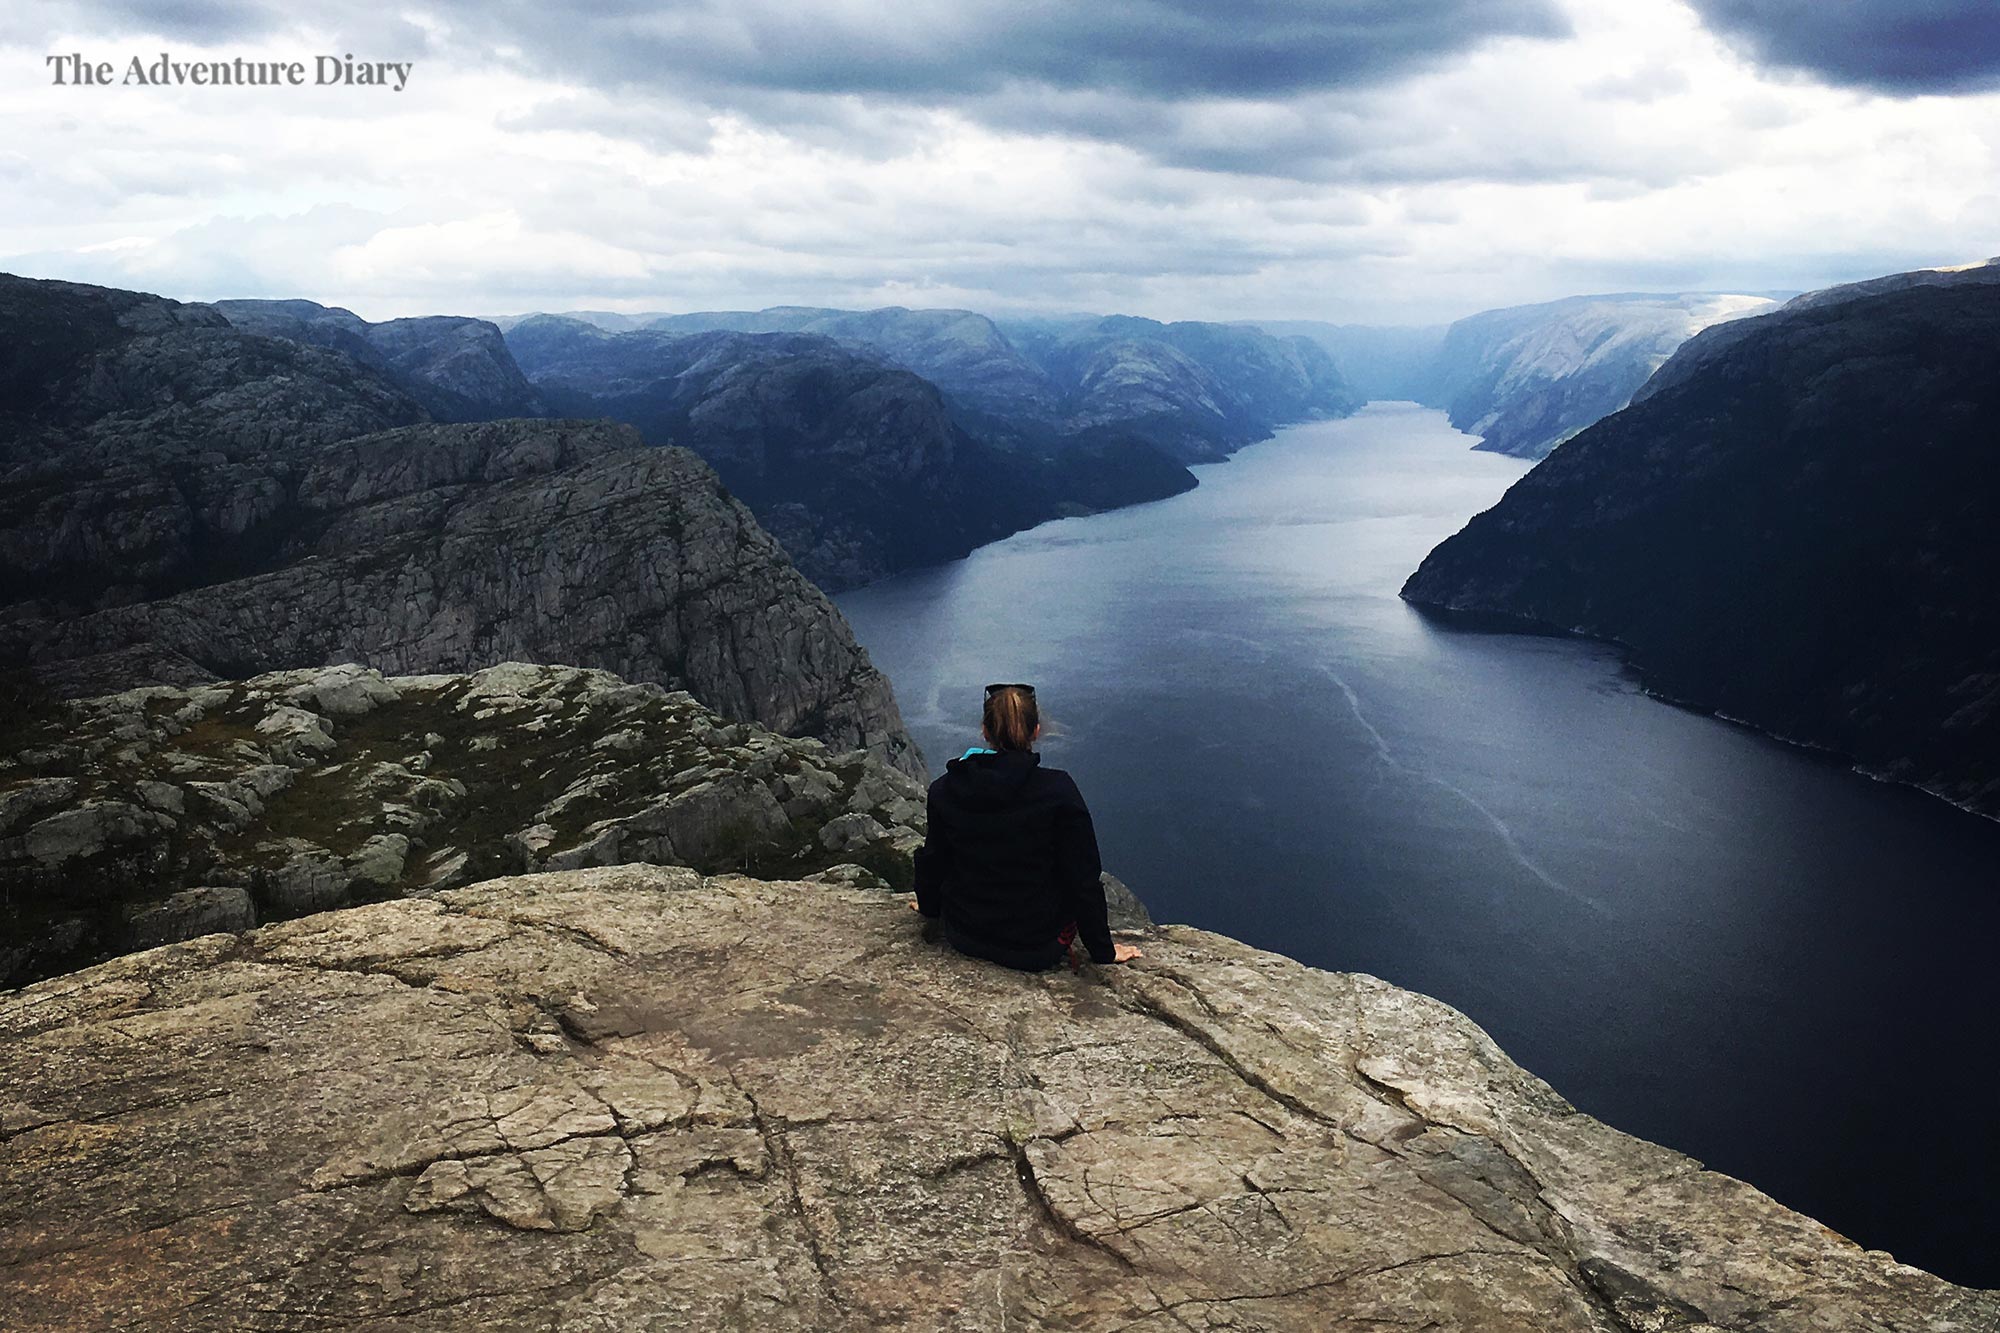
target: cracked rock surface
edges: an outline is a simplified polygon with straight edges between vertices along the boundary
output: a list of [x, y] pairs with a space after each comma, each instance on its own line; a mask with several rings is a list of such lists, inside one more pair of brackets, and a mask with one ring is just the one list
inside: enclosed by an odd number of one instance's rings
[[1992, 1330], [2000, 1294], [1966, 1291], [1858, 1247], [1740, 1183], [1580, 1115], [1449, 1007], [1366, 976], [1324, 973], [1191, 928], [1153, 930], [1138, 964], [1029, 977], [930, 946], [902, 900], [876, 892], [624, 865], [517, 877], [169, 945], [0, 996], [0, 1325], [16, 1333], [99, 1330], [1182, 1329], [1749, 1330]]
[[508, 873], [639, 861], [797, 877], [844, 865], [849, 882], [907, 889], [925, 824], [924, 787], [872, 755], [727, 721], [688, 694], [590, 669], [515, 662], [469, 674], [389, 677], [356, 665], [268, 673], [240, 681], [140, 688], [108, 697], [54, 703], [44, 716], [0, 723], [0, 985], [17, 984], [117, 953], [365, 900], [433, 892]]

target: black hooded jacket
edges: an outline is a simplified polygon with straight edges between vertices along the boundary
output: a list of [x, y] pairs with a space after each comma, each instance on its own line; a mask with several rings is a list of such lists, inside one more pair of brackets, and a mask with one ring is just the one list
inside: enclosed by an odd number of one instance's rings
[[929, 786], [927, 842], [915, 853], [915, 886], [920, 913], [941, 918], [947, 938], [961, 951], [1020, 968], [1047, 967], [1059, 960], [1058, 936], [1071, 921], [1094, 961], [1115, 961], [1092, 818], [1074, 781], [1063, 770], [1040, 767], [1040, 755], [1029, 751], [971, 754], [948, 762], [946, 773]]

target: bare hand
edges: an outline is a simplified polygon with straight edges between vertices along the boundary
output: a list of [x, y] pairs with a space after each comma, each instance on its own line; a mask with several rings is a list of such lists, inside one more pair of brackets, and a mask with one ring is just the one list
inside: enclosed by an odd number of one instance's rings
[[914, 912], [920, 912], [921, 910], [917, 901], [913, 898], [908, 901], [909, 908]]
[[1114, 962], [1123, 963], [1144, 956], [1142, 950], [1134, 945], [1114, 942]]

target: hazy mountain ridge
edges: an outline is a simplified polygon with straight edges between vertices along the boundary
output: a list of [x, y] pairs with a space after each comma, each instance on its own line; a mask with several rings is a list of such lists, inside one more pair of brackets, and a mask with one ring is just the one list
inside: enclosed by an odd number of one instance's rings
[[1742, 338], [1762, 335], [1765, 319], [1790, 315], [1801, 311], [1829, 307], [1865, 297], [1924, 287], [1979, 287], [2000, 285], [2000, 258], [1980, 263], [1899, 273], [1799, 294], [1782, 306], [1742, 322], [1732, 321], [1702, 331], [1684, 345], [1680, 352], [1635, 394], [1635, 402], [1674, 386], [1732, 348]]
[[515, 326], [507, 335], [516, 358], [551, 401], [566, 410], [607, 415], [633, 424], [649, 444], [680, 443], [705, 457], [817, 583], [838, 591], [901, 569], [950, 559], [1049, 515], [1054, 507], [1032, 489], [1034, 480], [970, 438], [953, 420], [935, 386], [911, 373], [815, 334], [679, 333], [651, 330], [611, 334], [574, 322], [543, 316]]
[[1363, 405], [1322, 348], [1304, 338], [1275, 338], [1255, 328], [1200, 322], [1165, 323], [1132, 315], [1068, 320], [1008, 320], [999, 326], [1023, 355], [1040, 367], [1061, 392], [1065, 424], [1071, 429], [1113, 427], [1139, 434], [1185, 462], [1213, 461], [1290, 423], [1349, 414]]
[[578, 318], [613, 332], [628, 323], [663, 332], [808, 333], [829, 337], [917, 373], [942, 389], [959, 422], [973, 435], [999, 448], [1058, 456], [1078, 440], [1124, 432], [1157, 444], [1182, 461], [1211, 461], [1285, 424], [1351, 412], [1362, 404], [1323, 349], [1307, 340], [1272, 336], [1254, 327], [1196, 322], [1166, 323], [1134, 316], [1021, 317], [994, 319], [968, 310], [889, 307], [865, 311], [783, 305], [759, 311], [716, 311], [670, 315]]
[[1420, 401], [1445, 408], [1454, 427], [1482, 439], [1477, 448], [1528, 458], [1542, 458], [1563, 440], [1622, 407], [1683, 342], [1703, 328], [1772, 306], [1770, 299], [1753, 295], [1579, 296], [1543, 304], [1486, 311], [1450, 325], [1438, 347]]
[[232, 300], [211, 302], [234, 326], [248, 331], [333, 348], [380, 372], [423, 405], [433, 419], [452, 422], [547, 415], [546, 409], [508, 352], [499, 329], [487, 321], [457, 316], [430, 316], [369, 323], [343, 308], [323, 306], [307, 300]]
[[373, 369], [338, 351], [234, 329], [217, 311], [140, 294], [0, 277], [0, 382], [6, 389], [0, 518], [0, 665], [29, 668], [61, 689], [93, 692], [156, 679], [193, 680], [351, 659], [398, 672], [474, 669], [508, 658], [574, 663], [686, 688], [711, 706], [784, 732], [805, 731], [922, 772], [889, 690], [832, 606], [692, 453], [646, 449], [628, 428], [604, 422], [423, 423], [424, 410]]
[[1434, 363], [1448, 325], [1382, 326], [1338, 324], [1309, 320], [1249, 320], [1240, 322], [1280, 337], [1305, 337], [1327, 352], [1352, 390], [1368, 401], [1387, 400], [1431, 403]]
[[1430, 554], [1403, 589], [1406, 599], [1443, 609], [1484, 612], [1619, 641], [1649, 681], [1668, 695], [1851, 757], [1870, 771], [1925, 787], [1992, 816], [2000, 814], [2000, 614], [1985, 590], [2000, 559], [2000, 471], [1992, 466], [1992, 441], [2000, 436], [2000, 283], [1981, 270], [1950, 281], [1891, 282], [1881, 294], [1812, 301], [1715, 329], [1687, 343], [1631, 406], [1563, 444], [1491, 508]]
[[861, 311], [803, 307], [776, 307], [756, 312], [707, 312], [651, 318], [642, 327], [671, 332], [811, 333], [859, 345], [928, 380], [979, 420], [986, 419], [1001, 427], [1044, 426], [1056, 420], [1060, 409], [1059, 395], [1037, 367], [1020, 355], [991, 319], [968, 310], [889, 308]]

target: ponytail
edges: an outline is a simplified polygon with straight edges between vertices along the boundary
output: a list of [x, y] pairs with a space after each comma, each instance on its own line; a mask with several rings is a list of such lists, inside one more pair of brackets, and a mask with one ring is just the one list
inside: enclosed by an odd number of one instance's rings
[[990, 743], [997, 749], [1004, 751], [1026, 751], [1032, 748], [1039, 722], [1038, 708], [1032, 690], [1021, 686], [1008, 685], [991, 689], [985, 699], [982, 720], [983, 729]]

